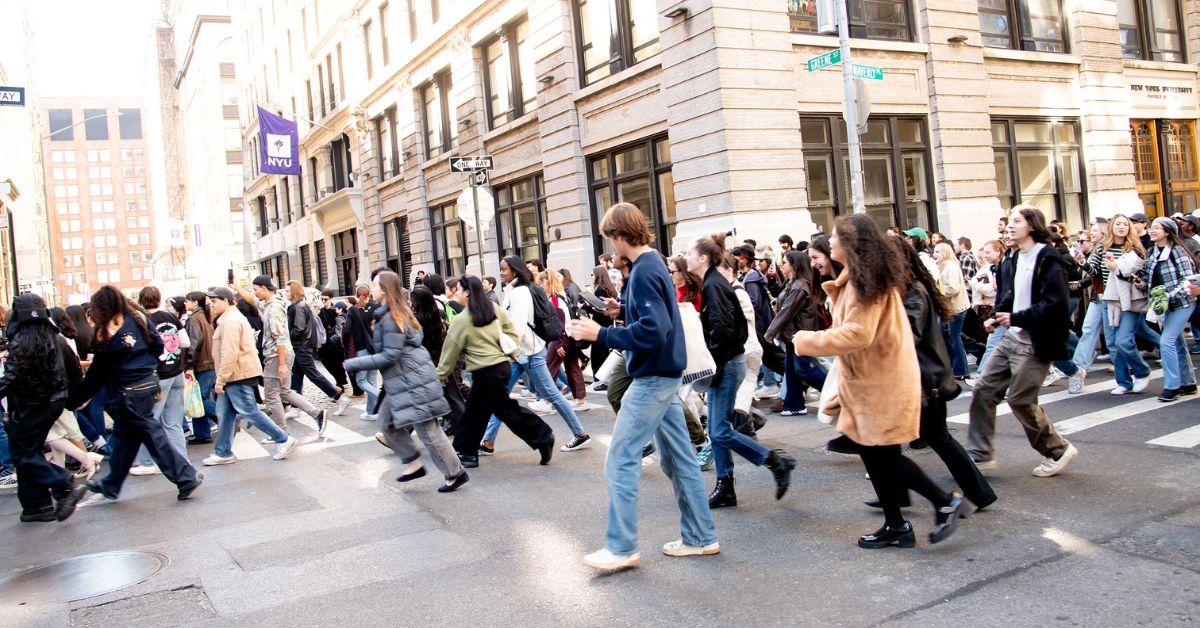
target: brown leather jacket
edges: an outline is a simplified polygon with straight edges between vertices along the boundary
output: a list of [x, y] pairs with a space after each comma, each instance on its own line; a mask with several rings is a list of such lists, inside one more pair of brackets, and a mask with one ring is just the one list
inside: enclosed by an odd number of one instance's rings
[[189, 316], [185, 327], [190, 342], [190, 346], [185, 357], [185, 369], [200, 372], [214, 369], [213, 350], [213, 328], [203, 310], [198, 309]]

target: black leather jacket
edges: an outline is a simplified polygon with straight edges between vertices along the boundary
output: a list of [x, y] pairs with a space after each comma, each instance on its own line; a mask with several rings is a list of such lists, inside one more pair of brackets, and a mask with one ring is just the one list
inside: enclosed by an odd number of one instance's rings
[[748, 336], [747, 323], [736, 294], [730, 282], [715, 268], [710, 268], [705, 275], [702, 290], [701, 317], [706, 344], [716, 364], [718, 372], [725, 363], [743, 353]]
[[933, 300], [923, 285], [915, 284], [908, 292], [903, 302], [914, 338], [920, 373], [923, 405], [933, 401], [946, 402], [956, 397], [961, 390], [954, 378], [950, 360], [941, 329], [941, 323], [934, 309]]

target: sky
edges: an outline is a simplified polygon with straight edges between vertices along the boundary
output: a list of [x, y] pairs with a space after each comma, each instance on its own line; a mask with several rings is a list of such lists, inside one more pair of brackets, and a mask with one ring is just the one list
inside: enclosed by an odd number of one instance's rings
[[39, 96], [143, 96], [154, 74], [150, 64], [153, 60], [152, 35], [153, 24], [159, 16], [161, 3], [157, 0], [26, 0], [30, 11], [30, 27], [35, 50], [35, 70]]

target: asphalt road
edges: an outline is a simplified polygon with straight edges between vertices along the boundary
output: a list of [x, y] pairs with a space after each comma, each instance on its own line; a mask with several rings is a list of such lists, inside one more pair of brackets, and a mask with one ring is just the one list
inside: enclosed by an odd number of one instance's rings
[[[1088, 395], [1068, 396], [1063, 383], [1044, 392], [1047, 411], [1082, 453], [1061, 477], [1042, 479], [1029, 474], [1039, 460], [1010, 414], [999, 417], [998, 469], [988, 475], [1000, 498], [991, 509], [968, 518], [953, 537], [934, 547], [926, 542], [933, 509], [916, 500], [909, 514], [920, 539], [916, 549], [861, 550], [855, 538], [878, 527], [879, 516], [861, 504], [872, 495], [860, 461], [821, 452], [833, 431], [812, 417], [772, 418], [760, 436], [766, 444], [791, 450], [800, 461], [791, 490], [781, 502], [773, 499], [770, 472], [741, 463], [737, 471], [739, 507], [715, 512], [722, 553], [713, 557], [678, 559], [659, 554], [661, 543], [677, 538], [677, 515], [665, 476], [652, 464], [643, 476], [640, 523], [642, 566], [634, 571], [598, 576], [579, 559], [602, 544], [607, 502], [602, 459], [614, 416], [605, 407], [580, 415], [596, 442], [588, 451], [557, 453], [551, 465], [539, 468], [534, 453], [503, 431], [496, 456], [486, 458], [458, 494], [438, 494], [434, 475], [402, 487], [394, 481], [401, 462], [371, 438], [375, 428], [351, 411], [323, 440], [306, 443], [287, 461], [275, 462], [249, 436], [239, 436], [237, 464], [206, 469], [207, 481], [191, 502], [176, 502], [173, 487], [160, 476], [131, 478], [117, 503], [91, 497], [72, 519], [62, 524], [20, 524], [15, 494], [0, 494], [0, 576], [61, 558], [120, 549], [151, 549], [168, 555], [170, 566], [145, 582], [107, 595], [70, 603], [8, 606], [0, 623], [14, 626], [211, 625], [614, 625], [1027, 625], [1036, 624], [1106, 626], [1195, 624], [1200, 613], [1200, 396], [1171, 404], [1154, 402], [1161, 378], [1143, 396], [1109, 396], [1111, 377], [1101, 370], [1089, 377]], [[928, 450], [911, 454], [935, 478], [949, 485], [949, 474]], [[952, 429], [964, 438], [967, 397], [951, 403]], [[311, 423], [290, 422], [292, 433], [313, 439]], [[561, 441], [570, 436], [562, 420], [549, 417]], [[211, 447], [189, 450], [197, 464]]]

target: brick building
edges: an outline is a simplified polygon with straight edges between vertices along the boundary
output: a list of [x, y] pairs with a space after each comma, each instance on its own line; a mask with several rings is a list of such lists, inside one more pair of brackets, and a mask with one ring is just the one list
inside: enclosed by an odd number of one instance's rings
[[[265, 273], [348, 289], [377, 265], [454, 274], [476, 267], [477, 243], [481, 238], [485, 271], [494, 275], [503, 254], [541, 257], [584, 278], [603, 246], [596, 219], [613, 201], [633, 201], [649, 215], [665, 252], [678, 252], [697, 234], [729, 230], [770, 243], [782, 232], [804, 240], [850, 210], [839, 68], [807, 73], [804, 62], [837, 46], [836, 37], [817, 35], [812, 0], [511, 0], [505, 1], [361, 0], [354, 2], [249, 2], [235, 15], [246, 170], [246, 204], [257, 233], [251, 254]], [[849, 0], [855, 62], [883, 68], [883, 80], [871, 86], [872, 115], [863, 138], [867, 212], [882, 225], [913, 226], [979, 239], [992, 235], [1002, 207], [1031, 202], [1078, 229], [1090, 216], [1143, 210], [1152, 215], [1197, 209], [1197, 61], [1200, 57], [1200, 0]], [[283, 177], [259, 174], [256, 103], [300, 120], [302, 176]], [[496, 162], [483, 197], [480, 234], [464, 215], [466, 176], [449, 172], [447, 156], [491, 154]]]

